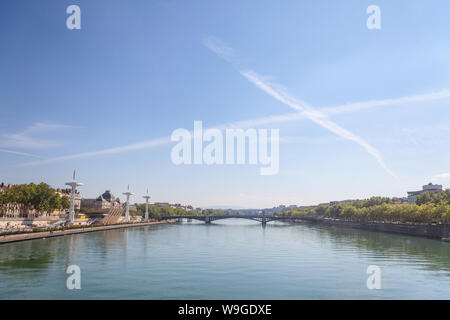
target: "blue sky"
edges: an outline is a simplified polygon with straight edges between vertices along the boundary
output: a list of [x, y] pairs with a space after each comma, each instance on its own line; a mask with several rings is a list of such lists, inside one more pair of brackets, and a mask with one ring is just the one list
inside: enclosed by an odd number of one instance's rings
[[[47, 0], [43, 1], [3, 0], [0, 5], [0, 156], [0, 180], [10, 183], [45, 182], [61, 188], [76, 167], [84, 196], [93, 198], [108, 188], [119, 196], [129, 185], [139, 202], [148, 187], [153, 200], [208, 206], [268, 207], [280, 204], [308, 205], [327, 201], [369, 197], [373, 195], [402, 196], [430, 181], [450, 186], [450, 81], [449, 1], [388, 1], [384, 0], [306, 1], [137, 1], [113, 1]], [[359, 143], [348, 139], [309, 118], [263, 124], [263, 128], [280, 129], [280, 173], [272, 176], [260, 176], [258, 166], [175, 166], [169, 157], [174, 142], [136, 147], [136, 143], [166, 139], [177, 128], [193, 129], [193, 120], [201, 120], [206, 127], [296, 113], [293, 109], [244, 76], [249, 71], [286, 89], [290, 97], [301, 100], [322, 112], [351, 103], [393, 99], [391, 103], [364, 109], [354, 108], [329, 115], [327, 120], [356, 136], [376, 150], [385, 165]], [[81, 7], [81, 30], [67, 30], [65, 9], [73, 3]], [[366, 8], [373, 3], [381, 8], [381, 30], [368, 30]], [[229, 54], [223, 59], [224, 47]]]

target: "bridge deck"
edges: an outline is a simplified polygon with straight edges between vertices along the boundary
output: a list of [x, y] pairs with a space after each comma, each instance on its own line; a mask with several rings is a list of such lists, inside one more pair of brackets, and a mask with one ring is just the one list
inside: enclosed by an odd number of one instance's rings
[[180, 216], [163, 216], [162, 218], [163, 220], [172, 219], [193, 219], [202, 221], [209, 222], [217, 220], [234, 218], [243, 219], [248, 219], [257, 221], [261, 222], [280, 221], [307, 220], [313, 220], [306, 217], [301, 217], [279, 216], [253, 215], [213, 215], [207, 216], [202, 215], [192, 216], [182, 215]]

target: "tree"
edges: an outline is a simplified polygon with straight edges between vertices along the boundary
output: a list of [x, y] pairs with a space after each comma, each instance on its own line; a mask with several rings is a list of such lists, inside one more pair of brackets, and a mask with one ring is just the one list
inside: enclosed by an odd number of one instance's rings
[[62, 197], [54, 191], [55, 190], [45, 183], [41, 183], [37, 185], [33, 183], [27, 184], [17, 185], [7, 189], [1, 194], [0, 203], [3, 213], [7, 206], [16, 205], [22, 208], [24, 214], [29, 214], [33, 211], [39, 214], [52, 212], [55, 210], [59, 210], [69, 208], [70, 202], [67, 196]]
[[416, 204], [419, 205], [427, 204], [428, 203], [432, 203], [437, 204], [443, 201], [445, 203], [450, 204], [450, 189], [448, 189], [442, 192], [433, 192], [427, 191], [417, 196], [416, 200]]
[[69, 209], [70, 207], [70, 200], [68, 196], [62, 196], [61, 201], [61, 209]]

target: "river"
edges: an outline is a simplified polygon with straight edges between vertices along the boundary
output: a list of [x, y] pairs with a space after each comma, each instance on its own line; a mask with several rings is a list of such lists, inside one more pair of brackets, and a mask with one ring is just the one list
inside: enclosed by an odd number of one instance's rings
[[[229, 219], [207, 225], [199, 223], [166, 224], [98, 232], [0, 245], [0, 299], [450, 299], [450, 244], [436, 240], [337, 227], [304, 224], [270, 223], [264, 227], [259, 223], [245, 220]], [[66, 272], [68, 265], [78, 265], [81, 271], [81, 289], [68, 290], [65, 282], [69, 276]], [[368, 277], [367, 268], [371, 265], [379, 266], [381, 273], [381, 289], [368, 290], [366, 283]]]

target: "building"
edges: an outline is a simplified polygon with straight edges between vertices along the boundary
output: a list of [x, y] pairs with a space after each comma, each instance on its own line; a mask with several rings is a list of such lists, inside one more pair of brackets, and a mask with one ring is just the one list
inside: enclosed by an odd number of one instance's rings
[[119, 207], [121, 206], [120, 199], [115, 197], [110, 191], [111, 190], [106, 190], [105, 192], [95, 199], [81, 199], [81, 208], [87, 210], [101, 210]]
[[331, 206], [333, 206], [340, 203], [353, 203], [356, 201], [352, 199], [347, 199], [349, 200], [333, 201], [332, 201], [328, 204]]
[[182, 209], [186, 211], [190, 211], [194, 209], [193, 208], [191, 205], [182, 205], [178, 203], [179, 204], [165, 204], [162, 206], [170, 206], [171, 208], [178, 209]]
[[186, 211], [191, 211], [195, 209], [190, 205], [183, 205], [178, 203], [174, 204], [171, 204], [167, 202], [157, 202], [153, 203], [154, 206], [162, 208], [167, 207], [169, 207], [175, 209], [182, 209]]
[[[76, 189], [74, 200], [74, 205], [75, 209], [80, 209], [81, 207], [81, 195], [79, 191], [77, 190]], [[63, 189], [56, 189], [55, 191], [61, 196], [67, 196], [70, 200], [72, 189], [70, 188], [67, 188]]]
[[[3, 204], [2, 209], [0, 213], [0, 216], [7, 217], [18, 217], [24, 214], [23, 206], [19, 204], [11, 203], [5, 203], [7, 204]], [[4, 193], [6, 189], [10, 189], [14, 186], [10, 184], [6, 184], [2, 182], [0, 185], [0, 193]]]
[[167, 207], [171, 206], [169, 203], [165, 202], [155, 202], [154, 205], [158, 207]]
[[423, 186], [421, 191], [413, 191], [407, 192], [408, 198], [408, 202], [409, 204], [413, 204], [416, 202], [417, 196], [425, 192], [441, 192], [444, 190], [443, 189], [442, 185], [435, 185], [431, 183], [428, 184]]
[[7, 189], [12, 188], [12, 185], [10, 184], [5, 184], [3, 181], [0, 185], [0, 193], [4, 192], [6, 188]]
[[405, 196], [405, 198], [399, 198], [395, 197], [393, 198], [392, 199], [392, 203], [395, 204], [401, 205], [404, 204], [408, 204], [408, 200]]

